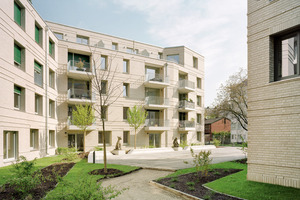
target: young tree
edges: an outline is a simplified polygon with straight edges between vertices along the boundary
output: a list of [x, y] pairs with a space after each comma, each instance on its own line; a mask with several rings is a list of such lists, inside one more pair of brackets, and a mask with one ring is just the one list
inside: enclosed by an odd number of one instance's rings
[[73, 124], [82, 130], [84, 135], [83, 140], [83, 150], [85, 153], [85, 143], [86, 133], [88, 129], [88, 127], [92, 125], [95, 121], [95, 117], [93, 108], [91, 107], [93, 106], [87, 105], [78, 104], [74, 106], [76, 107], [75, 108], [72, 112], [72, 118], [71, 120], [72, 124]]
[[145, 110], [140, 106], [136, 106], [136, 104], [133, 108], [129, 108], [128, 111], [127, 116], [128, 114], [127, 118], [129, 125], [134, 128], [135, 132], [134, 143], [134, 149], [136, 149], [136, 132], [139, 127], [143, 124], [144, 124], [147, 116], [147, 112], [145, 112]]
[[247, 100], [247, 72], [241, 68], [240, 71], [234, 75], [230, 76], [225, 85], [222, 84], [219, 89], [219, 91], [217, 95], [217, 99], [215, 100], [214, 113], [218, 113], [219, 116], [237, 119], [243, 129], [247, 131], [248, 120], [247, 119], [247, 107], [248, 109]]

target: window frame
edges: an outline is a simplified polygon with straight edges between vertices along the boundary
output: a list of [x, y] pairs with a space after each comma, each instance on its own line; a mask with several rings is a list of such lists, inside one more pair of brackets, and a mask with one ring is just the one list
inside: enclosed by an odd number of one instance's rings
[[197, 78], [197, 89], [202, 89], [202, 78], [198, 77]]
[[[10, 131], [4, 130], [3, 133], [3, 161], [6, 162], [12, 161], [17, 159], [18, 157], [19, 143], [18, 132], [16, 131]], [[14, 141], [13, 139], [14, 149], [14, 157], [8, 157], [8, 150], [9, 150], [7, 146], [9, 138], [7, 137], [8, 133], [13, 134], [13, 137]]]
[[49, 130], [49, 147], [51, 148], [55, 148], [55, 130]]
[[116, 50], [117, 52], [118, 48], [118, 43], [116, 43], [112, 42], [112, 50]]
[[56, 119], [55, 118], [55, 101], [50, 99], [49, 100], [49, 113], [48, 113], [50, 118]]
[[[130, 131], [123, 131], [123, 145], [129, 145], [130, 143]], [[126, 134], [126, 138], [125, 136]]]
[[54, 44], [53, 39], [52, 41], [50, 37], [49, 40], [49, 45], [48, 52], [50, 56], [54, 59], [55, 57], [55, 42]]
[[[84, 36], [80, 35], [76, 35], [76, 43], [85, 45], [89, 45], [89, 37]], [[86, 41], [86, 42], [83, 41], [87, 40]]]
[[35, 41], [38, 45], [42, 47], [43, 39], [42, 33], [43, 33], [42, 27], [36, 22], [35, 23]]
[[[127, 59], [123, 59], [123, 73], [124, 73], [128, 74], [129, 72], [129, 60]], [[127, 70], [124, 70], [125, 69]]]
[[[108, 139], [108, 141], [106, 140], [106, 145], [110, 146], [111, 144], [111, 135], [112, 135], [111, 131], [105, 131], [104, 134], [103, 133], [103, 131], [98, 131], [98, 144], [99, 146], [103, 146], [104, 143], [103, 142], [103, 134], [104, 136], [105, 137], [107, 133], [109, 135], [106, 137], [109, 137], [105, 139]], [[102, 135], [101, 138], [102, 136], [102, 141], [100, 141], [100, 134], [102, 134]]]
[[43, 108], [42, 110], [43, 106], [43, 100], [42, 96], [36, 93], [35, 94], [35, 114], [38, 115], [43, 115]]
[[35, 150], [39, 150], [39, 130], [37, 129], [30, 129], [30, 150], [37, 151]]
[[128, 117], [128, 113], [129, 107], [123, 107], [123, 120], [126, 121], [127, 121]]
[[49, 86], [54, 89], [55, 89], [55, 72], [51, 69], [49, 67]]
[[[14, 85], [14, 108], [16, 110], [21, 110], [22, 106], [22, 98], [21, 100], [22, 96], [22, 88], [20, 86]], [[18, 103], [18, 107], [15, 106], [16, 104], [15, 99], [16, 101], [16, 97], [15, 95], [19, 95], [17, 97], [18, 101], [17, 99]]]
[[[35, 60], [34, 61], [34, 83], [39, 86], [43, 88], [43, 78], [44, 80], [43, 73], [43, 65], [42, 65], [38, 62]], [[41, 80], [42, 82], [40, 86], [39, 83], [36, 82], [36, 78], [37, 80], [36, 76], [39, 76], [35, 74], [42, 74], [40, 75], [42, 80]]]
[[197, 95], [197, 106], [201, 107], [202, 105], [201, 106], [202, 102], [202, 97], [199, 95]]
[[129, 83], [123, 83], [123, 97], [126, 97], [124, 98], [129, 97]]
[[197, 113], [197, 117], [196, 115], [197, 119], [197, 122], [196, 120], [197, 124], [201, 125], [202, 123], [201, 124], [202, 118], [201, 120], [202, 116], [201, 113]]
[[193, 57], [193, 68], [198, 69], [198, 65], [199, 61], [198, 63], [198, 58], [194, 56]]
[[[100, 66], [100, 70], [107, 70], [108, 66], [108, 60], [107, 62], [108, 56], [104, 55], [101, 55], [101, 59], [100, 62], [101, 60]], [[104, 64], [104, 69], [103, 67]]]

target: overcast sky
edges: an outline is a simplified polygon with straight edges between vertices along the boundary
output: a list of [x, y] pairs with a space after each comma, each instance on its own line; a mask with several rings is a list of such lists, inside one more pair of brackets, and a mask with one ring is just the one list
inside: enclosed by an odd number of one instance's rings
[[176, 46], [186, 46], [201, 54], [205, 57], [205, 106], [210, 106], [216, 97], [217, 90], [221, 83], [225, 82], [231, 74], [237, 72], [239, 68], [247, 68], [247, 1], [245, 0], [84, 0], [33, 0], [33, 4], [35, 8], [45, 21], [46, 20], [107, 34], [163, 47]]

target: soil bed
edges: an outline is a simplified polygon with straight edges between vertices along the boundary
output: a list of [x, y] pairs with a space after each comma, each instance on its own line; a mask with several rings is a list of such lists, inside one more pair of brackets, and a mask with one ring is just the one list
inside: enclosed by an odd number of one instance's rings
[[174, 177], [161, 179], [156, 181], [157, 182], [161, 184], [172, 188], [183, 192], [203, 199], [222, 200], [237, 200], [240, 198], [236, 198], [225, 195], [224, 194], [216, 193], [202, 186], [204, 184], [218, 179], [237, 172], [238, 172], [243, 170], [237, 169], [214, 169], [210, 171], [209, 171], [207, 176], [206, 177], [202, 176], [201, 171], [198, 176], [196, 172], [194, 173], [185, 174]]
[[98, 182], [103, 179], [112, 178], [122, 176], [128, 174], [129, 174], [136, 171], [141, 169], [142, 168], [138, 168], [134, 170], [128, 172], [124, 172], [120, 170], [111, 168], [107, 168], [107, 173], [104, 172], [104, 169], [96, 169], [88, 173], [91, 175], [103, 175], [105, 176], [97, 180]]
[[247, 158], [242, 159], [233, 161], [231, 162], [234, 162], [243, 164], [247, 164]]
[[[41, 168], [42, 179], [43, 179], [39, 185], [34, 189], [30, 191], [30, 194], [34, 200], [38, 200], [43, 198], [47, 192], [54, 189], [57, 183], [57, 179], [56, 181], [57, 176], [58, 176], [62, 177], [66, 175], [69, 170], [76, 164], [74, 163], [56, 163], [51, 165], [50, 165], [42, 169]], [[10, 184], [5, 184], [3, 188], [0, 192], [0, 199], [8, 199], [6, 200], [13, 199], [21, 199], [21, 194], [17, 193], [14, 188], [15, 187], [8, 185]]]

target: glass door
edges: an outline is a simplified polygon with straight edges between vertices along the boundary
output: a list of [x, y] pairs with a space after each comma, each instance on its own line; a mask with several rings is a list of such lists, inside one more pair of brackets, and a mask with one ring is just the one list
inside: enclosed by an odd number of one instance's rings
[[161, 146], [161, 135], [156, 133], [150, 133], [149, 136], [149, 147], [153, 147], [158, 148]]

